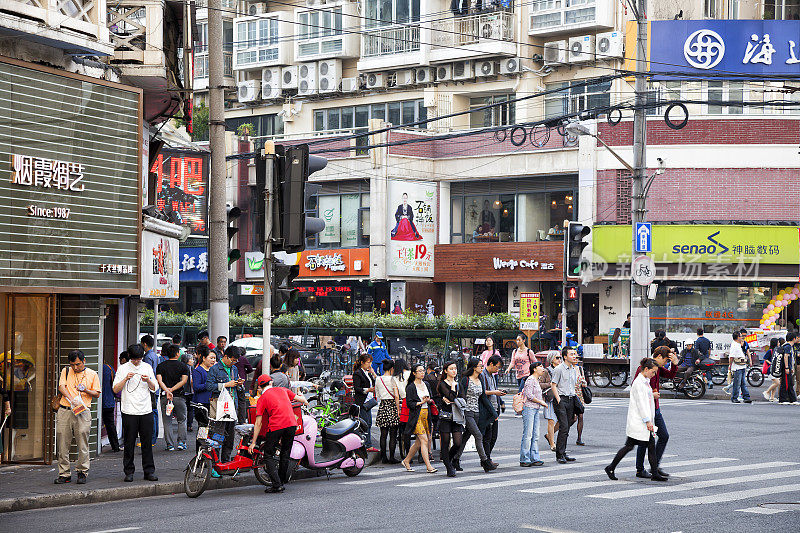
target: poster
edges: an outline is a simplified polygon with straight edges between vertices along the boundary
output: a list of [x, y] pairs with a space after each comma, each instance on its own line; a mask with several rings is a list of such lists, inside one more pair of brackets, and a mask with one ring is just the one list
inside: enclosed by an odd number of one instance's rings
[[340, 223], [341, 219], [340, 200], [340, 196], [319, 196], [318, 205], [319, 212], [325, 223], [325, 228], [318, 236], [320, 244], [339, 244], [341, 239], [341, 228]]
[[145, 299], [177, 299], [179, 294], [180, 254], [178, 240], [174, 238], [168, 237], [149, 231], [142, 231], [141, 287], [140, 298]]
[[388, 183], [387, 230], [387, 275], [406, 277], [434, 277], [434, 246], [436, 242], [438, 207], [438, 192], [437, 183], [389, 179]]
[[210, 154], [206, 152], [163, 149], [155, 160], [150, 172], [156, 175], [156, 205], [166, 213], [176, 211], [180, 214], [184, 224], [191, 228], [191, 235], [207, 235], [208, 193], [208, 185]]
[[406, 303], [406, 286], [405, 282], [392, 282], [390, 286], [390, 299], [391, 303], [390, 314], [403, 314]]
[[520, 329], [524, 331], [538, 331], [540, 319], [540, 292], [524, 292], [520, 294]]
[[341, 196], [341, 246], [349, 248], [358, 246], [358, 223], [361, 204], [361, 194], [346, 194]]

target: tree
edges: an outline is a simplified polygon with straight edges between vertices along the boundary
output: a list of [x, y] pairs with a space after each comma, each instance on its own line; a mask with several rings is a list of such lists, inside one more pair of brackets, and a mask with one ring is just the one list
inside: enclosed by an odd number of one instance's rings
[[209, 140], [209, 109], [203, 102], [198, 105], [194, 106], [193, 115], [193, 132], [191, 136], [193, 141], [205, 141]]

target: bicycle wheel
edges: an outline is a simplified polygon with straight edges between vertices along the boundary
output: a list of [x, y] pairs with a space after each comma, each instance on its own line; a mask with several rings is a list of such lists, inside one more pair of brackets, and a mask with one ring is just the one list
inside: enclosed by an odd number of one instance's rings
[[747, 375], [747, 379], [749, 384], [753, 387], [759, 387], [763, 384], [764, 380], [764, 376], [760, 368], [753, 367], [748, 370]]
[[712, 373], [712, 383], [716, 385], [721, 385], [725, 383], [727, 379], [727, 371], [722, 367], [714, 366]]
[[254, 473], [256, 478], [259, 483], [265, 486], [270, 486], [272, 484], [263, 461], [256, 467], [258, 468], [254, 468]]
[[199, 497], [205, 490], [211, 478], [212, 467], [213, 467], [211, 459], [199, 454], [191, 459], [185, 470], [184, 483], [184, 490], [187, 496], [191, 498]]
[[606, 367], [599, 367], [590, 372], [590, 379], [593, 384], [598, 387], [603, 388], [609, 387], [611, 384], [612, 378], [610, 370]]
[[627, 369], [622, 371], [616, 370], [611, 373], [611, 385], [618, 388], [623, 386], [627, 383], [629, 374]]

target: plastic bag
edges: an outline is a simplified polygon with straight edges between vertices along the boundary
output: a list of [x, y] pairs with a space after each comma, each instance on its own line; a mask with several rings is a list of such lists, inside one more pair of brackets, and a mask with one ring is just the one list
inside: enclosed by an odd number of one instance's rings
[[220, 420], [237, 421], [236, 409], [231, 395], [227, 388], [224, 388], [221, 392], [217, 401], [216, 414], [216, 420]]

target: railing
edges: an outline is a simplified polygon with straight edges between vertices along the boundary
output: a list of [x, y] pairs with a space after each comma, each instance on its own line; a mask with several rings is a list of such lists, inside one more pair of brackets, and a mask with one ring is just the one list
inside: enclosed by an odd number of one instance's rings
[[[194, 75], [195, 79], [209, 78], [208, 69], [208, 59], [207, 46], [201, 46], [199, 45], [195, 47], [195, 53], [194, 60], [195, 64]], [[223, 52], [224, 68], [224, 76], [233, 78], [233, 56], [232, 52], [227, 51]], [[204, 51], [199, 52], [200, 48]]]
[[484, 41], [514, 41], [514, 17], [513, 13], [502, 11], [486, 13], [463, 16], [455, 16], [446, 20], [432, 21], [432, 38], [433, 44], [443, 47], [461, 46], [474, 44]]
[[366, 30], [363, 35], [363, 44], [362, 57], [375, 57], [394, 54], [412, 52], [420, 50], [420, 29], [419, 24], [411, 24], [372, 29]]
[[28, 19], [41, 21], [48, 26], [76, 31], [106, 42], [108, 38], [105, 28], [106, 12], [100, 12], [101, 3], [96, 0], [61, 0], [57, 1], [45, 0], [5, 0], [2, 4], [2, 11]]

